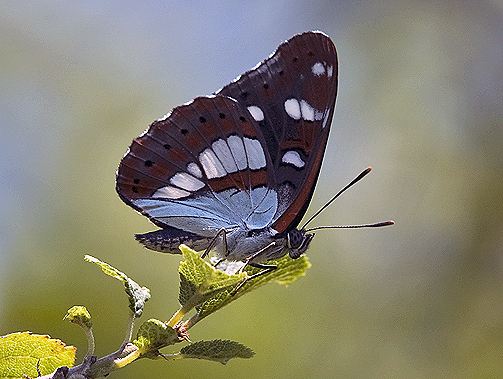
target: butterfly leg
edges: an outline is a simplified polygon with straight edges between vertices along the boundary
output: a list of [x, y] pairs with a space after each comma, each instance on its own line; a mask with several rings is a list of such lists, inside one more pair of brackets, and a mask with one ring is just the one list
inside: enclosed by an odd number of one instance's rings
[[226, 254], [227, 256], [227, 246], [226, 233], [227, 233], [225, 228], [221, 228], [212, 240], [201, 257], [204, 258], [208, 255], [212, 248], [215, 247], [217, 240], [219, 236], [222, 236], [222, 240], [223, 250]]
[[[245, 264], [240, 270], [241, 273], [247, 265], [253, 266], [251, 267], [264, 268], [261, 266], [267, 267], [274, 266], [272, 265], [265, 265], [257, 263], [253, 263], [254, 258], [255, 259], [259, 256], [265, 251], [272, 247], [272, 246], [276, 245], [276, 242], [271, 242], [266, 246], [262, 248], [256, 252], [246, 259]], [[276, 268], [276, 266], [273, 267]]]
[[275, 270], [278, 267], [275, 265], [268, 265], [256, 263], [248, 262], [244, 267], [247, 265], [261, 269], [263, 270], [246, 278], [232, 291], [231, 296], [233, 296], [250, 280]]
[[217, 262], [213, 264], [213, 267], [216, 268], [223, 262], [227, 259], [223, 258], [217, 261]]
[[275, 242], [270, 243], [270, 244], [256, 252], [246, 260], [245, 265], [241, 268], [239, 272], [242, 272], [246, 266], [250, 266], [261, 269], [263, 270], [248, 277], [241, 282], [236, 289], [233, 290], [231, 294], [232, 296], [236, 294], [243, 285], [250, 280], [275, 270], [278, 267], [275, 265], [271, 265], [256, 263], [252, 261], [270, 247], [275, 245]]
[[263, 270], [247, 278], [247, 280], [249, 280], [268, 273], [277, 269], [277, 266], [275, 265], [270, 265], [255, 263], [249, 263], [250, 266], [261, 269]]

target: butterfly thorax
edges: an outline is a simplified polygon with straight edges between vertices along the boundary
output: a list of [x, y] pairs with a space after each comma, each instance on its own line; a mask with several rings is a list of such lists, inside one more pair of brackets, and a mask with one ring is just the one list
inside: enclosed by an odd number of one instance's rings
[[314, 234], [308, 234], [303, 230], [293, 229], [286, 233], [281, 234], [269, 227], [264, 228], [243, 231], [241, 228], [226, 234], [227, 246], [224, 246], [221, 240], [216, 249], [218, 257], [233, 261], [244, 261], [249, 260], [256, 263], [268, 261], [274, 259], [278, 259], [287, 254], [292, 258], [296, 259], [302, 255], [308, 248]]

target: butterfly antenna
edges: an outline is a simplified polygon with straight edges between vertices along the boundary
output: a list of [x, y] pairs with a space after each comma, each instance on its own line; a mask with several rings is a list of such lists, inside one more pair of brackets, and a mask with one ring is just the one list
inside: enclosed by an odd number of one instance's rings
[[[327, 202], [312, 216], [305, 222], [301, 229], [304, 230], [307, 225], [325, 209], [337, 198], [344, 192], [359, 181], [364, 177], [371, 171], [371, 167], [369, 167], [363, 171], [354, 179], [336, 194]], [[335, 228], [353, 228], [368, 227], [372, 227], [385, 226], [393, 224], [392, 220], [387, 222], [374, 224], [365, 225], [345, 226], [340, 226]], [[319, 227], [317, 228], [308, 229], [310, 230], [321, 229], [326, 227]]]
[[333, 226], [324, 226], [314, 227], [306, 230], [304, 231], [308, 232], [321, 229], [351, 229], [373, 227], [380, 227], [392, 225], [394, 224], [394, 221], [390, 220], [391, 221], [387, 221], [370, 224], [351, 225]]

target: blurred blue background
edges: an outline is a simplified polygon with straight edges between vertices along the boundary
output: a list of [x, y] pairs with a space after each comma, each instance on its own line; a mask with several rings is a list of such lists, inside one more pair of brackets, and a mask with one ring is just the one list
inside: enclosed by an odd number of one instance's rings
[[503, 29], [502, 1], [414, 1], [402, 0], [340, 1], [146, 1], [2, 1], [0, 14], [0, 334], [26, 330], [53, 336], [78, 347], [79, 361], [87, 348], [83, 332], [61, 319], [72, 305], [85, 305], [93, 315], [98, 357], [116, 350], [124, 337], [128, 303], [121, 285], [82, 259], [84, 254], [92, 254], [122, 270], [153, 292], [143, 318], [169, 319], [177, 307], [179, 257], [153, 253], [136, 244], [132, 234], [156, 229], [122, 202], [114, 191], [115, 169], [130, 143], [154, 120], [192, 98], [214, 92], [270, 54], [284, 40], [301, 31], [319, 29], [331, 36], [339, 52], [339, 91], [330, 140], [309, 215], [369, 164], [375, 170], [323, 213], [311, 226], [396, 220], [396, 226], [381, 229], [318, 231], [308, 253], [312, 266], [307, 276], [287, 287], [268, 285], [218, 312], [191, 329], [191, 340], [222, 338], [236, 340], [254, 349], [257, 355], [251, 360], [233, 360], [226, 366], [211, 362], [187, 360], [175, 362], [141, 360], [110, 376], [125, 378], [207, 378], [222, 377], [259, 378], [450, 378], [503, 377]]

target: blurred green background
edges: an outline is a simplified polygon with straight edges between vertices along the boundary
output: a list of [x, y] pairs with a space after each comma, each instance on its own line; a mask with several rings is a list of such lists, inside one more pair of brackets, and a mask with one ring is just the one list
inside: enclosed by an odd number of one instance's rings
[[227, 366], [205, 361], [139, 361], [110, 376], [120, 378], [204, 378], [225, 377], [256, 378], [446, 378], [503, 377], [503, 5], [501, 1], [406, 1], [402, 0], [340, 1], [114, 1], [4, 1], [0, 3], [0, 334], [26, 330], [53, 336], [78, 347], [79, 361], [87, 348], [83, 332], [61, 319], [72, 305], [85, 305], [93, 315], [98, 357], [115, 351], [124, 337], [128, 303], [121, 285], [82, 259], [84, 254], [92, 254], [122, 270], [153, 292], [143, 318], [169, 319], [177, 307], [178, 257], [153, 253], [136, 244], [132, 234], [156, 229], [122, 202], [114, 191], [115, 169], [130, 143], [155, 119], [196, 96], [212, 93], [269, 55], [284, 40], [304, 30], [319, 29], [330, 35], [338, 48], [340, 84], [332, 131], [319, 181], [308, 216], [369, 164], [374, 172], [340, 198], [311, 225], [366, 223], [394, 219], [397, 225], [384, 229], [319, 231], [308, 253], [312, 266], [307, 276], [287, 287], [268, 285], [218, 312], [191, 329], [191, 340], [222, 338], [239, 341], [257, 352], [252, 360], [232, 360]]

